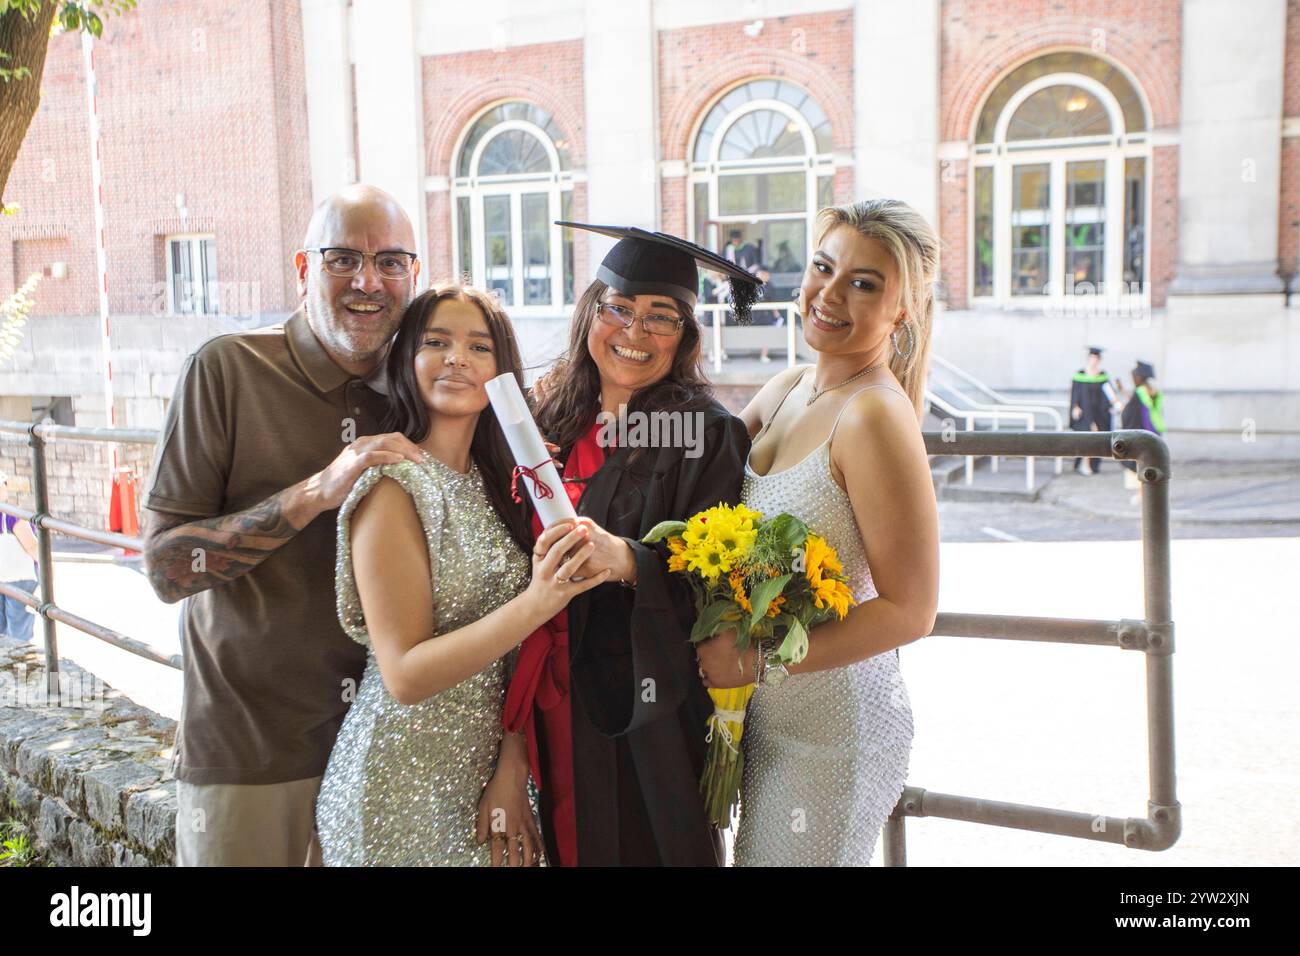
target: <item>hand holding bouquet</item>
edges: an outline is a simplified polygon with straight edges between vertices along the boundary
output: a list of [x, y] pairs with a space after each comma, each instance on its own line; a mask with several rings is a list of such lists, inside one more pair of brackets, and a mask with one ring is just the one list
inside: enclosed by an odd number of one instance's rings
[[[718, 505], [682, 521], [661, 522], [642, 540], [647, 544], [667, 539], [669, 572], [685, 574], [694, 595], [696, 616], [690, 639], [695, 645], [732, 626], [737, 630], [736, 647], [743, 652], [757, 640], [779, 640], [778, 657], [784, 663], [799, 663], [807, 653], [809, 629], [833, 618], [843, 618], [855, 603], [834, 548], [788, 512], [769, 519], [743, 505]], [[743, 730], [744, 712], [755, 687], [752, 683], [740, 687], [708, 690], [716, 706], [708, 727], [709, 748], [701, 788], [709, 818], [720, 827], [728, 826], [739, 795], [743, 758], [739, 745]]]

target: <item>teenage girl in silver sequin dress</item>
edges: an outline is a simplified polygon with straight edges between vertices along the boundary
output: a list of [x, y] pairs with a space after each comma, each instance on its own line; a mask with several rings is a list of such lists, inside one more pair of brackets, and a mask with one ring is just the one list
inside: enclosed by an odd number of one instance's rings
[[527, 792], [528, 760], [522, 735], [503, 735], [501, 714], [506, 682], [506, 655], [579, 593], [608, 579], [608, 571], [579, 582], [568, 580], [591, 553], [583, 533], [541, 535], [530, 565], [524, 517], [507, 502], [511, 464], [483, 386], [500, 371], [520, 369], [520, 360], [509, 323], [490, 295], [448, 287], [421, 294], [408, 306], [387, 361], [391, 411], [387, 430], [401, 431], [425, 453], [422, 465], [407, 460], [366, 469], [339, 511], [336, 589], [343, 629], [369, 651], [365, 672], [335, 743], [317, 800], [317, 827], [325, 865], [528, 864], [540, 858], [541, 842]]
[[742, 494], [745, 505], [771, 516], [785, 511], [798, 516], [836, 548], [857, 603], [846, 618], [812, 630], [806, 660], [781, 671], [766, 646], [737, 656], [729, 633], [714, 638], [699, 649], [707, 686], [733, 686], [762, 677], [750, 702], [743, 741], [747, 753], [734, 858], [737, 865], [867, 865], [880, 831], [904, 789], [913, 733], [912, 713], [895, 649], [930, 632], [938, 603], [938, 513], [917, 411], [927, 366], [938, 243], [932, 228], [913, 210], [899, 201], [879, 200], [823, 210], [819, 217], [819, 241], [799, 291], [805, 340], [817, 353], [817, 364], [776, 375], [741, 414], [754, 438]]

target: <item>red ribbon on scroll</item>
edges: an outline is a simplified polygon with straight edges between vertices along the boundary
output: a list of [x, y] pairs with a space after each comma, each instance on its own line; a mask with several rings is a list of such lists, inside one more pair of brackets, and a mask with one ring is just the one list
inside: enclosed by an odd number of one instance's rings
[[518, 465], [512, 471], [510, 491], [513, 501], [518, 504], [523, 500], [518, 493], [517, 488], [518, 481], [521, 477], [533, 480], [535, 494], [538, 499], [554, 498], [554, 491], [537, 474], [535, 469], [555, 460], [548, 459], [534, 467]]

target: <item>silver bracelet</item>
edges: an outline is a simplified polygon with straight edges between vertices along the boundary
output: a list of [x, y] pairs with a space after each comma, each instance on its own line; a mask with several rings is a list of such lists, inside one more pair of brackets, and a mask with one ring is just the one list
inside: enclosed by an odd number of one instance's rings
[[[629, 581], [621, 577], [617, 580], [620, 586], [635, 590], [637, 585], [636, 580]], [[634, 562], [634, 574], [636, 571], [636, 554], [634, 550], [632, 551]], [[629, 548], [631, 547], [629, 542]]]
[[766, 655], [764, 646], [764, 642], [760, 640], [754, 643], [756, 658], [754, 672], [754, 679], [753, 683], [758, 687], [763, 686], [766, 668]]

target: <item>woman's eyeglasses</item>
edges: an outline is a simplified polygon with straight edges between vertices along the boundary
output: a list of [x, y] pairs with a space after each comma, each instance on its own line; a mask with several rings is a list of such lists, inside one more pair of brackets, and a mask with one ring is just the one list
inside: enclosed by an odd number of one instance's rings
[[[598, 306], [597, 317], [605, 324], [626, 329], [631, 328], [638, 315], [633, 310], [609, 302], [601, 302]], [[677, 334], [684, 321], [681, 317], [652, 313], [641, 316], [642, 324], [646, 332], [656, 335], [669, 336]]]

